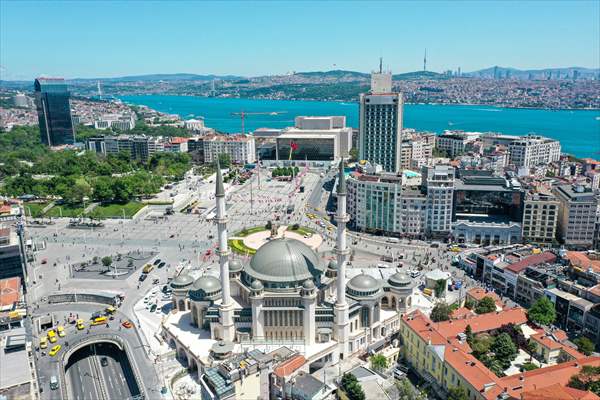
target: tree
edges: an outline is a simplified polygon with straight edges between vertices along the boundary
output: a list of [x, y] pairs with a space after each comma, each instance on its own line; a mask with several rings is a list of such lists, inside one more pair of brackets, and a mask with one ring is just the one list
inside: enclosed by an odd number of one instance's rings
[[438, 302], [433, 308], [431, 312], [430, 319], [434, 322], [446, 321], [450, 319], [451, 310], [447, 303], [443, 302]]
[[69, 204], [73, 205], [82, 203], [85, 197], [89, 197], [91, 194], [91, 187], [87, 182], [83, 181], [77, 181], [74, 185], [67, 189], [66, 193], [64, 195], [64, 200]]
[[342, 388], [347, 395], [350, 400], [364, 400], [365, 396], [364, 392], [360, 384], [355, 376], [347, 373], [342, 376], [341, 384]]
[[588, 356], [592, 354], [595, 348], [594, 343], [588, 338], [584, 336], [580, 336], [573, 341], [573, 343], [577, 345], [577, 349], [582, 353]]
[[478, 302], [475, 308], [475, 312], [478, 314], [483, 314], [492, 312], [496, 310], [496, 306], [495, 302], [493, 298], [489, 296], [485, 296]]
[[102, 258], [101, 261], [103, 265], [104, 266], [108, 268], [109, 267], [112, 265], [112, 257], [108, 256], [106, 256]]
[[475, 357], [480, 358], [481, 355], [488, 353], [495, 339], [490, 335], [486, 333], [482, 333], [475, 336], [470, 343], [472, 349]]
[[470, 344], [473, 340], [473, 334], [471, 325], [467, 325], [464, 332], [466, 336], [468, 344], [469, 342]]
[[535, 302], [529, 309], [527, 313], [528, 319], [532, 322], [539, 325], [550, 325], [555, 321], [556, 317], [556, 313], [554, 305], [546, 296], [543, 296]]
[[221, 168], [229, 168], [231, 165], [231, 158], [229, 154], [227, 153], [220, 153], [218, 156], [219, 164]]
[[388, 365], [388, 359], [384, 356], [381, 354], [376, 354], [370, 357], [370, 359], [371, 367], [375, 370], [383, 371], [383, 370], [387, 369]]
[[466, 391], [463, 387], [450, 387], [448, 391], [448, 395], [447, 399], [450, 400], [468, 400], [468, 395]]
[[511, 338], [507, 333], [502, 333], [496, 337], [490, 349], [495, 354], [495, 358], [508, 368], [509, 363], [517, 356], [518, 350]]
[[590, 391], [600, 396], [600, 367], [595, 366], [585, 365], [578, 374], [572, 376], [569, 381], [568, 386], [577, 389], [586, 391]]
[[470, 310], [471, 310], [476, 306], [476, 302], [470, 298], [468, 298], [465, 300], [464, 307], [466, 308]]
[[113, 183], [111, 178], [107, 176], [99, 176], [93, 183], [93, 195], [96, 200], [103, 202], [108, 202], [114, 198], [114, 192], [112, 188]]
[[359, 153], [357, 148], [355, 147], [354, 147], [349, 151], [350, 161], [358, 161], [358, 159]]
[[446, 289], [446, 285], [447, 281], [444, 279], [440, 279], [436, 281], [435, 286], [435, 293], [436, 297], [440, 298], [444, 296]]

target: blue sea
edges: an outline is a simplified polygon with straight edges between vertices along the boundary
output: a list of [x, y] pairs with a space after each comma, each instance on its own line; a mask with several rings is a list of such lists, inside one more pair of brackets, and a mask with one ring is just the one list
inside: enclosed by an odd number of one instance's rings
[[[533, 133], [557, 139], [561, 142], [563, 152], [569, 153], [579, 157], [589, 157], [600, 158], [600, 110], [584, 111], [525, 109], [515, 109], [476, 105], [431, 105], [409, 104], [404, 106], [404, 127], [441, 133], [447, 129], [486, 132], [490, 131], [518, 135]], [[180, 115], [184, 119], [204, 117], [206, 126], [222, 132], [232, 133], [241, 131], [240, 117], [231, 114], [235, 112], [284, 112], [277, 115], [248, 115], [245, 120], [245, 132], [262, 127], [281, 128], [293, 125], [295, 117], [301, 115], [345, 115], [349, 126], [358, 127], [358, 103], [307, 101], [265, 100], [226, 98], [209, 98], [185, 96], [141, 95], [120, 97], [123, 101], [134, 104], [147, 106], [158, 111]]]

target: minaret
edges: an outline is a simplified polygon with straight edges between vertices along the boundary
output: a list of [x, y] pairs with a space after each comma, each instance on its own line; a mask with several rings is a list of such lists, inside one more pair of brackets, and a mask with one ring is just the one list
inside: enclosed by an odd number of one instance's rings
[[348, 345], [349, 329], [349, 307], [346, 301], [346, 276], [345, 272], [346, 268], [346, 259], [349, 252], [346, 246], [346, 224], [349, 218], [346, 212], [346, 181], [344, 173], [344, 160], [342, 159], [339, 164], [339, 171], [337, 189], [337, 212], [335, 218], [337, 225], [337, 237], [335, 251], [337, 258], [337, 299], [334, 307], [335, 311], [336, 338], [339, 344], [340, 357], [346, 357], [349, 353]]
[[229, 263], [228, 259], [229, 253], [228, 244], [227, 225], [228, 219], [226, 214], [225, 201], [225, 193], [221, 171], [219, 162], [217, 160], [216, 183], [216, 190], [215, 194], [216, 204], [216, 216], [214, 220], [217, 225], [218, 229], [219, 246], [217, 252], [219, 256], [220, 272], [222, 292], [222, 303], [220, 309], [220, 316], [222, 328], [222, 332], [221, 339], [226, 340], [233, 341], [235, 337], [235, 329], [233, 321], [234, 308], [231, 300], [229, 274]]

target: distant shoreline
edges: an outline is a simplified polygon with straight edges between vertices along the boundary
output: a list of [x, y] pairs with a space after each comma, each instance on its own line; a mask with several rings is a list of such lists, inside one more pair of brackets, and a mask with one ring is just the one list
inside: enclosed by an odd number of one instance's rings
[[[125, 96], [175, 96], [201, 98], [224, 99], [258, 100], [279, 101], [309, 101], [320, 102], [343, 103], [349, 103], [358, 104], [358, 101], [354, 100], [317, 99], [313, 98], [282, 98], [254, 97], [237, 97], [229, 96], [225, 97], [215, 96], [203, 96], [191, 94], [176, 94], [166, 93], [148, 93], [134, 94], [116, 95], [117, 98]], [[404, 105], [424, 105], [447, 106], [469, 106], [492, 107], [502, 109], [519, 109], [530, 110], [553, 111], [600, 111], [600, 108], [554, 108], [511, 106], [481, 103], [440, 103], [436, 102], [424, 103], [419, 103], [405, 102]]]

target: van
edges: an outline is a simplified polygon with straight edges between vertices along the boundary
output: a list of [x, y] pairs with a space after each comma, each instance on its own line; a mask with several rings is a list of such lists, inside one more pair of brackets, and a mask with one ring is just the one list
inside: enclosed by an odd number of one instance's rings
[[143, 273], [147, 274], [151, 272], [154, 268], [154, 265], [150, 264], [147, 264], [143, 269]]
[[397, 238], [391, 237], [393, 238], [389, 238], [388, 237], [387, 242], [392, 243], [398, 243], [401, 241]]
[[106, 324], [108, 321], [107, 317], [103, 316], [101, 317], [95, 318], [92, 323], [92, 325], [97, 325]]
[[416, 270], [412, 270], [411, 272], [410, 270], [410, 276], [411, 278], [415, 278], [419, 276], [420, 274], [420, 272]]
[[50, 388], [51, 390], [55, 390], [59, 388], [59, 385], [57, 377], [54, 374], [50, 379]]

